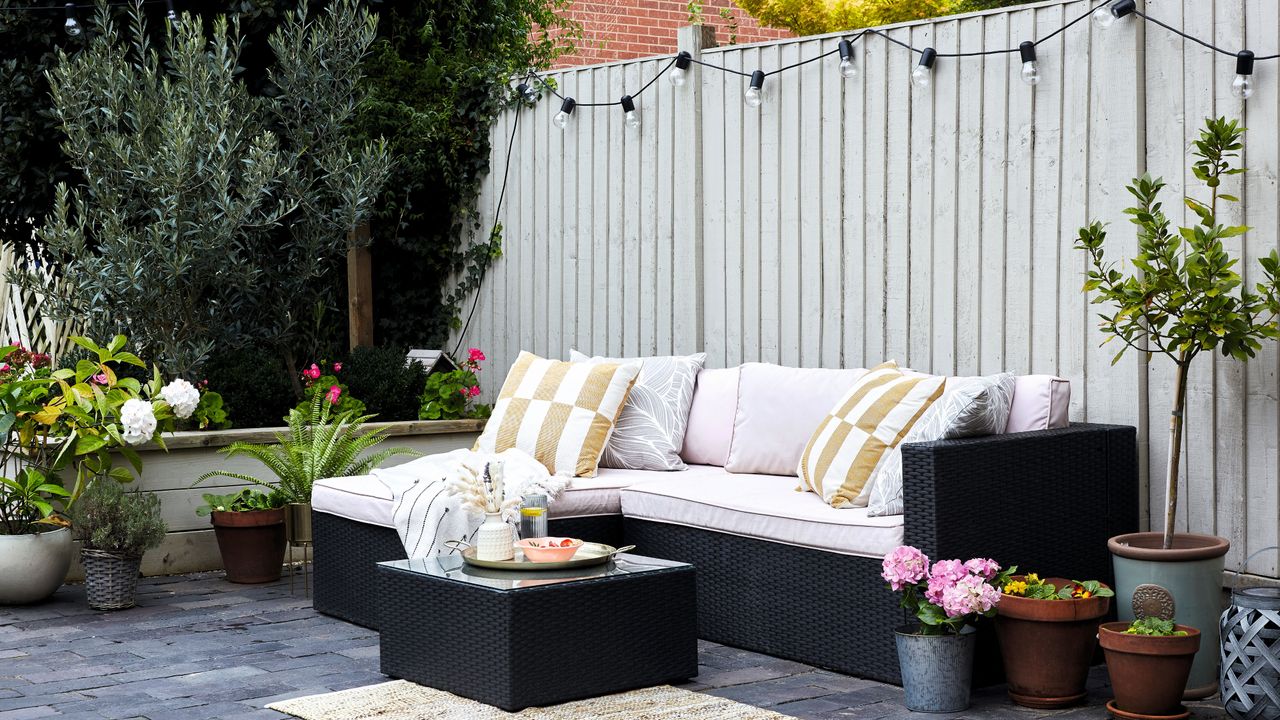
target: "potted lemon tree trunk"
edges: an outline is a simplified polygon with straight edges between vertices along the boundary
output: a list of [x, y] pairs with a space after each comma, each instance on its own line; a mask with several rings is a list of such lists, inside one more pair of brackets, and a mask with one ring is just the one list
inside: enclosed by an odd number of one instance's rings
[[[1105, 226], [1096, 222], [1080, 230], [1076, 247], [1088, 253], [1091, 267], [1083, 290], [1093, 294], [1092, 302], [1111, 306], [1100, 315], [1102, 331], [1121, 343], [1115, 362], [1130, 348], [1141, 353], [1166, 355], [1173, 363], [1175, 372], [1170, 412], [1163, 531], [1120, 535], [1108, 541], [1115, 566], [1117, 605], [1122, 620], [1133, 620], [1131, 601], [1136, 586], [1158, 584], [1171, 594], [1179, 618], [1202, 633], [1206, 647], [1217, 647], [1224, 557], [1231, 545], [1225, 537], [1174, 532], [1189, 368], [1199, 354], [1212, 351], [1243, 362], [1254, 356], [1263, 340], [1276, 338], [1280, 291], [1277, 275], [1280, 258], [1275, 251], [1259, 259], [1262, 281], [1248, 289], [1236, 269], [1237, 262], [1224, 243], [1243, 235], [1249, 228], [1221, 224], [1219, 214], [1224, 204], [1238, 202], [1237, 198], [1222, 192], [1222, 180], [1245, 171], [1237, 165], [1244, 130], [1235, 120], [1208, 119], [1194, 150], [1193, 174], [1207, 187], [1208, 199], [1182, 198], [1199, 222], [1188, 227], [1175, 227], [1163, 211], [1160, 195], [1166, 183], [1146, 174], [1126, 188], [1136, 199], [1136, 205], [1124, 211], [1137, 228], [1139, 247], [1131, 273], [1104, 259]], [[1217, 690], [1217, 653], [1199, 653], [1187, 684], [1187, 698], [1207, 697]]]

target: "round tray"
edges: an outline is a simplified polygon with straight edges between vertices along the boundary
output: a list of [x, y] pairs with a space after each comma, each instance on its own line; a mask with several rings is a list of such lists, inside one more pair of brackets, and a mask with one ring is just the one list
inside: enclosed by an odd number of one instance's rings
[[512, 560], [494, 561], [476, 559], [476, 547], [464, 548], [461, 553], [465, 563], [473, 566], [494, 569], [522, 571], [520, 572], [560, 570], [601, 565], [609, 562], [618, 551], [615, 547], [599, 543], [584, 542], [571, 560], [559, 562], [535, 562], [527, 560], [518, 548]]

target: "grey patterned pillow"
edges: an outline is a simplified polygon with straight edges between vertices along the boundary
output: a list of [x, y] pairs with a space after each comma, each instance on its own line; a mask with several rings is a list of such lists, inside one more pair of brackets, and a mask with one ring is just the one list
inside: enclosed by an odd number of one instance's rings
[[571, 362], [611, 362], [640, 363], [641, 370], [619, 416], [599, 463], [600, 467], [662, 471], [683, 470], [687, 467], [680, 456], [697, 377], [705, 362], [705, 352], [687, 356], [651, 357], [623, 360], [599, 357], [589, 357], [573, 349], [570, 355]]
[[1007, 372], [997, 375], [966, 379], [931, 406], [886, 460], [878, 476], [874, 480], [868, 504], [868, 516], [903, 515], [903, 478], [901, 444], [996, 434], [1003, 433], [1008, 421], [1014, 392], [1015, 376]]

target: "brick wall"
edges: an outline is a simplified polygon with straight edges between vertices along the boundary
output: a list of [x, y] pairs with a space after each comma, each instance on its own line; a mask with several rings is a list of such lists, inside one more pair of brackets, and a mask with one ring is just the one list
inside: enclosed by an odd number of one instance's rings
[[[676, 53], [676, 33], [678, 27], [690, 24], [689, 0], [574, 0], [567, 11], [569, 17], [582, 25], [582, 36], [577, 42], [576, 53], [559, 58], [557, 67], [595, 64], [647, 56]], [[716, 27], [716, 37], [719, 44], [746, 43], [790, 37], [790, 31], [764, 27], [731, 0], [704, 0], [701, 4], [702, 23]], [[732, 15], [732, 20], [721, 16], [722, 8]], [[737, 22], [736, 36], [731, 26]]]

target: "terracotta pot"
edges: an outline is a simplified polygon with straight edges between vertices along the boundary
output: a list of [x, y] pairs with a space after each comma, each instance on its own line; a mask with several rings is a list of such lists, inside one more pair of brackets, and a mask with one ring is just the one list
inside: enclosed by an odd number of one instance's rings
[[1184, 625], [1177, 625], [1175, 629], [1188, 632], [1185, 636], [1156, 637], [1124, 634], [1130, 622], [1111, 622], [1099, 626], [1099, 641], [1104, 651], [1115, 697], [1114, 705], [1128, 715], [1150, 717], [1171, 717], [1185, 712], [1181, 704], [1184, 689], [1201, 640], [1200, 631]]
[[211, 519], [226, 572], [226, 579], [231, 582], [249, 584], [273, 582], [281, 578], [285, 543], [284, 508], [236, 512], [211, 512]]
[[[1059, 708], [1077, 704], [1086, 697], [1086, 684], [1090, 663], [1095, 652], [1098, 620], [1110, 610], [1110, 597], [1063, 600], [1040, 600], [1002, 594], [995, 623], [1005, 668], [1009, 697], [1017, 704], [1034, 708]], [[1060, 588], [1072, 581], [1051, 577], [1045, 581]]]

